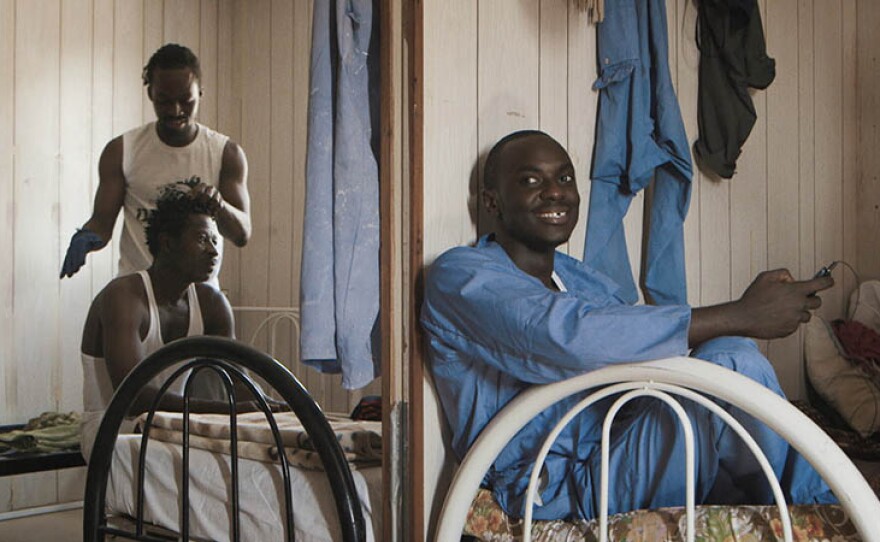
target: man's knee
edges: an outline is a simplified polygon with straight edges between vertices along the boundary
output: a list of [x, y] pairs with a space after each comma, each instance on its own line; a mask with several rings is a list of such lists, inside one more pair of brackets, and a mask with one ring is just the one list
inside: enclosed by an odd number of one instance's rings
[[760, 383], [777, 393], [782, 393], [774, 368], [761, 352], [753, 340], [740, 337], [720, 337], [707, 341], [700, 345], [691, 352], [691, 356], [700, 359], [711, 362], [734, 371]]

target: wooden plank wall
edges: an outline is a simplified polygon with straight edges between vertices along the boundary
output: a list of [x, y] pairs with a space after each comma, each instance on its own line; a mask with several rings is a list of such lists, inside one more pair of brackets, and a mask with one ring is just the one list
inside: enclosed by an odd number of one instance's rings
[[[876, 158], [878, 96], [880, 87], [876, 55], [878, 10], [871, 0], [760, 0], [769, 52], [777, 61], [777, 77], [767, 91], [752, 92], [759, 118], [739, 160], [737, 175], [729, 182], [698, 171], [694, 178], [691, 209], [685, 228], [689, 299], [692, 305], [717, 303], [737, 298], [760, 270], [787, 266], [796, 277], [810, 278], [820, 266], [841, 258], [858, 267], [864, 278], [880, 274], [878, 193]], [[596, 76], [595, 29], [569, 0], [430, 0], [424, 2], [424, 262], [427, 266], [445, 248], [474, 241], [482, 223], [476, 204], [478, 172], [492, 143], [509, 131], [540, 127], [567, 145], [576, 167], [582, 196], [581, 222], [566, 250], [578, 258], [582, 253], [589, 195], [589, 175], [597, 97], [590, 87]], [[691, 0], [667, 1], [671, 70], [691, 143], [697, 136], [698, 51], [695, 44], [696, 3]], [[801, 334], [760, 345], [772, 360], [788, 395], [804, 397]], [[839, 285], [823, 295], [825, 303], [819, 313], [826, 318], [840, 317], [854, 280], [848, 271], [838, 268]], [[425, 445], [425, 528], [430, 532], [433, 484], [441, 470], [442, 450], [432, 444]], [[629, 250], [634, 267], [638, 268], [644, 195], [638, 195], [626, 220]], [[426, 384], [424, 411], [426, 444], [438, 440], [436, 406]]]
[[[311, 12], [310, 0], [205, 0], [184, 2], [167, 0], [0, 0], [0, 262], [0, 326], [4, 329], [0, 347], [0, 423], [19, 422], [47, 410], [81, 410], [80, 333], [90, 301], [115, 274], [118, 253], [115, 246], [89, 256], [87, 265], [72, 279], [58, 280], [58, 272], [72, 232], [88, 218], [97, 184], [97, 159], [105, 143], [119, 133], [155, 118], [141, 82], [141, 67], [161, 44], [174, 41], [189, 46], [201, 57], [204, 89], [200, 120], [239, 141], [249, 157], [254, 237], [243, 250], [228, 245], [221, 280], [234, 306], [297, 306], [299, 296], [300, 238], [302, 227]], [[0, 512], [81, 498], [82, 472], [78, 470], [0, 478]], [[355, 393], [341, 390], [339, 376], [323, 376], [298, 364], [294, 329], [287, 323], [280, 325], [276, 356], [290, 365], [326, 410], [349, 412], [363, 394], [380, 394], [379, 382]], [[249, 341], [259, 318], [250, 314], [238, 318], [238, 337]], [[267, 347], [264, 337], [257, 345]]]

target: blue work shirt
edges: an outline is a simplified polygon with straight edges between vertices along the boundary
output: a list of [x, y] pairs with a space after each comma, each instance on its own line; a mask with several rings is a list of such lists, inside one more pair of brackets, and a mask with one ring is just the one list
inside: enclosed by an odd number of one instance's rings
[[[484, 427], [515, 396], [531, 385], [554, 382], [602, 367], [610, 363], [642, 361], [686, 354], [691, 310], [688, 306], [630, 306], [614, 295], [618, 287], [610, 279], [568, 256], [557, 251], [554, 268], [568, 292], [552, 291], [534, 277], [518, 269], [501, 246], [485, 236], [475, 246], [454, 248], [437, 258], [428, 275], [421, 321], [427, 334], [433, 376], [453, 438], [452, 447], [461, 459]], [[556, 404], [530, 422], [500, 454], [485, 480], [495, 489], [496, 498], [505, 510], [518, 516], [521, 499], [506, 492], [505, 487], [530, 474], [532, 462], [548, 430], [580, 398], [576, 396]], [[555, 515], [557, 509], [568, 510], [571, 502], [552, 503], [553, 486], [566, 483], [569, 459], [586, 460], [599, 449], [605, 407], [585, 412], [564, 430], [552, 448], [546, 464], [548, 489], [544, 493], [544, 506], [536, 510], [536, 519]]]

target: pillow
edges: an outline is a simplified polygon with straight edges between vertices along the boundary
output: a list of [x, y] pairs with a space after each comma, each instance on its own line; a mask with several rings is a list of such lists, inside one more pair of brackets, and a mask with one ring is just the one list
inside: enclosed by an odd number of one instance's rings
[[850, 319], [855, 320], [874, 330], [875, 332], [880, 333], [880, 281], [874, 280], [870, 280], [861, 283], [851, 294], [848, 304], [849, 309], [848, 314]]
[[808, 378], [819, 395], [840, 414], [846, 423], [862, 436], [866, 438], [880, 429], [880, 391], [865, 373], [846, 359], [831, 327], [821, 318], [815, 315], [805, 326], [804, 352]]

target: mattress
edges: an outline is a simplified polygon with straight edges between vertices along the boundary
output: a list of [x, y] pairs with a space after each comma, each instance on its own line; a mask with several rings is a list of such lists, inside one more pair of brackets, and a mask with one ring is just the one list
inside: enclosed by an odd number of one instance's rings
[[[193, 538], [222, 541], [231, 540], [232, 520], [230, 505], [232, 498], [230, 456], [201, 449], [190, 448], [190, 533]], [[243, 540], [284, 541], [283, 480], [280, 465], [247, 459], [239, 459], [241, 536]], [[146, 462], [144, 520], [166, 529], [179, 532], [179, 510], [182, 500], [181, 490], [182, 450], [180, 445], [152, 440], [148, 447]], [[324, 472], [291, 467], [290, 474], [293, 503], [295, 536], [298, 542], [333, 542], [341, 539], [335, 505], [329, 483]], [[136, 515], [136, 500], [135, 483], [141, 435], [121, 435], [117, 440], [107, 487], [106, 500], [108, 514], [123, 517]], [[369, 541], [374, 541], [377, 533], [381, 533], [381, 497], [382, 475], [380, 466], [352, 470], [352, 474], [362, 507]]]
[[[774, 506], [716, 506], [706, 505], [695, 508], [696, 539], [706, 542], [751, 541], [780, 542], [784, 540], [778, 508]], [[677, 507], [629, 512], [609, 516], [609, 540], [638, 540], [642, 542], [668, 542], [685, 540], [685, 507]], [[819, 542], [831, 540], [837, 542], [858, 542], [862, 540], [843, 509], [836, 505], [789, 505], [794, 541]], [[521, 539], [524, 528], [521, 520], [507, 516], [487, 489], [480, 489], [471, 506], [463, 532], [480, 542], [502, 542]], [[599, 540], [599, 520], [580, 521], [534, 521], [532, 528], [532, 540], [536, 542], [567, 542], [571, 540], [594, 542]]]

